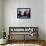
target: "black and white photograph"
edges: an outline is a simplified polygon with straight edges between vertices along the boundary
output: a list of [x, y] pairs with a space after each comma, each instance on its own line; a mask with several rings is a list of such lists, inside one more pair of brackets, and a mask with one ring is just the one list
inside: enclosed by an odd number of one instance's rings
[[17, 8], [17, 18], [21, 18], [24, 19], [32, 17], [31, 16], [31, 9], [29, 8]]

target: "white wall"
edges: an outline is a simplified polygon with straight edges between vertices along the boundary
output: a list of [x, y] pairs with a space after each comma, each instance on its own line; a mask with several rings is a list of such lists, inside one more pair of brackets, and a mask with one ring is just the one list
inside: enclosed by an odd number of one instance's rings
[[45, 41], [46, 39], [46, 0], [45, 1], [44, 5], [45, 3]]
[[[44, 1], [42, 0], [4, 0], [4, 20], [5, 32], [6, 30], [8, 36], [9, 32], [9, 28], [10, 26], [14, 27], [15, 26], [16, 27], [17, 26], [21, 27], [19, 26], [25, 26], [23, 27], [28, 26], [30, 27], [33, 26], [39, 27], [39, 38], [41, 39], [45, 39], [45, 21], [44, 17], [45, 19], [44, 12]], [[31, 8], [31, 18], [29, 19], [17, 19], [17, 8]]]

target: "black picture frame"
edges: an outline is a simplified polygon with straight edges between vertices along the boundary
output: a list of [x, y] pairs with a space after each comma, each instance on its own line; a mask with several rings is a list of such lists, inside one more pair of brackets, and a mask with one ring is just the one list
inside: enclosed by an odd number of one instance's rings
[[30, 19], [31, 17], [31, 8], [17, 8], [17, 18], [22, 19]]

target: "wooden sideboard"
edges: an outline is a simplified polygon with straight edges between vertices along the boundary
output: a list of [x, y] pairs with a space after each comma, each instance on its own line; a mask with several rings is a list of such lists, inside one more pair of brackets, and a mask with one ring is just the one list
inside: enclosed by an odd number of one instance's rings
[[16, 40], [31, 40], [32, 39], [37, 40], [38, 38], [38, 27], [9, 27], [9, 39], [11, 40], [15, 39]]

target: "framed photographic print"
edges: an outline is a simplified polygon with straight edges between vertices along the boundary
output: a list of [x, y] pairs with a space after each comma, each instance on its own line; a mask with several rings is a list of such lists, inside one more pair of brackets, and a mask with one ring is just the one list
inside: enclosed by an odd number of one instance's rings
[[29, 8], [17, 8], [17, 18], [27, 19], [31, 17], [31, 9]]

